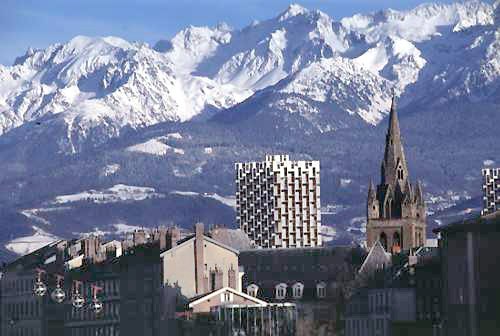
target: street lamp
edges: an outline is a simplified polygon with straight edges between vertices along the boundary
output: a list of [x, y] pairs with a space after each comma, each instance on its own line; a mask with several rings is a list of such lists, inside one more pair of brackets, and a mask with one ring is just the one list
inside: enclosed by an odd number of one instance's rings
[[[59, 274], [53, 274], [56, 278], [56, 287], [52, 292], [50, 296], [53, 301], [58, 304], [63, 303], [66, 298], [66, 294], [62, 287], [62, 283], [64, 279], [64, 276]], [[81, 292], [81, 287], [83, 283], [80, 281], [74, 280], [71, 301], [72, 305], [76, 308], [83, 308], [86, 301]], [[44, 269], [37, 268], [36, 271], [37, 274], [35, 283], [33, 289], [34, 294], [39, 297], [42, 297], [46, 295], [48, 290], [46, 285], [43, 281], [42, 275], [46, 273]], [[99, 292], [103, 291], [103, 288], [93, 284], [91, 285], [92, 291], [92, 300], [89, 306], [94, 312], [97, 315], [101, 313], [103, 309], [103, 303], [99, 300], [97, 296]], [[16, 322], [12, 320], [8, 322], [12, 325]]]
[[64, 291], [61, 287], [61, 281], [65, 278], [61, 275], [57, 274], [55, 275], [56, 279], [56, 287], [52, 293], [51, 292], [51, 297], [54, 302], [58, 303], [62, 303], [66, 297], [66, 293]]
[[33, 290], [35, 295], [41, 297], [43, 297], [47, 292], [47, 286], [43, 283], [42, 278], [42, 274], [47, 273], [43, 270], [38, 268], [36, 269], [37, 275]]
[[97, 315], [101, 313], [103, 309], [103, 305], [102, 303], [97, 297], [98, 292], [103, 290], [102, 287], [98, 287], [97, 285], [92, 285], [92, 292], [93, 296], [92, 301], [90, 305], [91, 309], [94, 310], [95, 314]]
[[81, 308], [83, 307], [85, 303], [85, 299], [84, 298], [80, 292], [80, 287], [82, 284], [82, 282], [80, 281], [75, 280], [73, 284], [73, 290], [72, 299], [72, 303], [75, 308]]

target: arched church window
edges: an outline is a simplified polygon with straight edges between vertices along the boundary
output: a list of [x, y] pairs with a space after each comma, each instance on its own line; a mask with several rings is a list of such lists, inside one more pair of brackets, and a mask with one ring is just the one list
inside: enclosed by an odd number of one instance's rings
[[384, 248], [385, 251], [387, 251], [387, 237], [385, 233], [383, 231], [380, 235], [379, 239], [381, 244]]
[[404, 178], [404, 174], [403, 170], [401, 166], [399, 166], [398, 169], [397, 173], [398, 177], [398, 179], [402, 180]]

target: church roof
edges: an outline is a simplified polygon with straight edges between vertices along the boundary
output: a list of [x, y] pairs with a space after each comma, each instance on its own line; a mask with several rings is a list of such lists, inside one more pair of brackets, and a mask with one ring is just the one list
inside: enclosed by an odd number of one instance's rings
[[359, 273], [367, 272], [371, 272], [391, 262], [391, 254], [386, 252], [384, 248], [378, 239], [373, 245], [370, 250], [366, 258], [358, 272]]

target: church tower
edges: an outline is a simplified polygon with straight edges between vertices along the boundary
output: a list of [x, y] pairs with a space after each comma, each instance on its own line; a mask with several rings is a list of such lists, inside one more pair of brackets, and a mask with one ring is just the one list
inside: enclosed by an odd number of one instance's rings
[[389, 127], [386, 137], [385, 151], [381, 167], [381, 183], [375, 188], [371, 180], [368, 192], [367, 205], [367, 246], [369, 250], [378, 239], [387, 252], [395, 253], [425, 244], [426, 236], [426, 211], [422, 193], [422, 188], [419, 182], [414, 186], [410, 182], [408, 168], [402, 144], [398, 118], [393, 97], [389, 120]]

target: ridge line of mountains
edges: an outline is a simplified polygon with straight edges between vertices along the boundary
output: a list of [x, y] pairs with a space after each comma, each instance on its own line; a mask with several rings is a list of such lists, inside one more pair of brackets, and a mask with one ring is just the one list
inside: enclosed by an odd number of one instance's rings
[[159, 41], [154, 47], [113, 37], [79, 37], [39, 50], [30, 49], [11, 66], [0, 66], [0, 160], [2, 188], [0, 192], [0, 219], [5, 229], [0, 238], [2, 246], [19, 237], [41, 233], [65, 237], [96, 231], [117, 233], [116, 225], [154, 226], [172, 222], [188, 227], [198, 218], [210, 224], [234, 225], [234, 211], [232, 206], [234, 161], [262, 160], [267, 153], [290, 153], [293, 159], [321, 159], [323, 205], [335, 210], [324, 218], [324, 225], [336, 228], [336, 242], [362, 242], [364, 207], [369, 178], [377, 179], [383, 152], [383, 138], [393, 90], [397, 96], [401, 127], [411, 175], [423, 180], [426, 199], [430, 206], [430, 228], [456, 218], [461, 212], [476, 213], [480, 206], [480, 167], [498, 164], [499, 134], [495, 125], [500, 109], [500, 2], [469, 1], [450, 4], [426, 4], [407, 11], [387, 10], [335, 20], [324, 13], [292, 5], [276, 17], [237, 30], [220, 23], [215, 27], [188, 27], [167, 41]]

